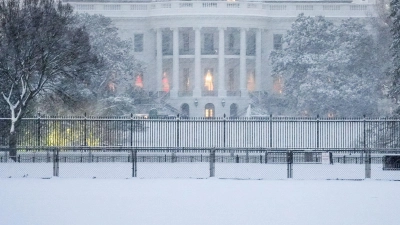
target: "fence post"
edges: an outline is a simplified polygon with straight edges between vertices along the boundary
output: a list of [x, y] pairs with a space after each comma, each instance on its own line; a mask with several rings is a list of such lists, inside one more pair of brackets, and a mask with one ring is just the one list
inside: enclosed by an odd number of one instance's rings
[[287, 154], [287, 178], [293, 178], [293, 166], [292, 168], [293, 160], [293, 151], [288, 151]]
[[41, 142], [40, 138], [41, 136], [40, 121], [41, 117], [40, 119], [40, 113], [38, 113], [37, 116], [38, 116], [37, 125], [37, 145], [38, 147], [41, 146]]
[[214, 148], [210, 150], [210, 177], [215, 177], [215, 148]]
[[131, 113], [130, 122], [130, 146], [133, 147], [133, 113]]
[[319, 140], [320, 132], [320, 128], [319, 113], [317, 116], [317, 122], [316, 120], [317, 125], [316, 136], [316, 147], [318, 151], [320, 146]]
[[132, 177], [137, 177], [137, 150], [135, 149], [133, 150], [131, 150], [132, 166]]
[[223, 145], [224, 151], [225, 153], [226, 141], [226, 114], [224, 114], [223, 117]]
[[84, 116], [84, 146], [87, 146], [87, 115], [85, 111]]
[[272, 143], [273, 138], [273, 134], [272, 130], [273, 130], [272, 118], [272, 114], [270, 114], [269, 121], [269, 146], [271, 150], [273, 146], [273, 141]]
[[[361, 162], [367, 160], [365, 159], [364, 158], [364, 153], [366, 149], [367, 146], [366, 141], [366, 115], [363, 115], [363, 145], [364, 151], [361, 152], [361, 158], [360, 163], [363, 163]], [[367, 157], [366, 155], [365, 157]]]
[[55, 148], [57, 149], [53, 149], [53, 176], [58, 177], [59, 175], [59, 149]]
[[177, 135], [176, 144], [176, 149], [179, 149], [180, 145], [180, 139], [179, 141], [180, 137], [180, 134], [179, 136], [180, 132], [180, 128], [179, 130], [180, 126], [180, 116], [178, 113], [176, 121], [177, 131], [176, 137]]
[[371, 178], [371, 150], [365, 150], [365, 178]]

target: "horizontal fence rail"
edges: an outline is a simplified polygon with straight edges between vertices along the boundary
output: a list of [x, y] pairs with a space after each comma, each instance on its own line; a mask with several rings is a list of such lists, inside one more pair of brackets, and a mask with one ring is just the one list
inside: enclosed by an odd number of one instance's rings
[[300, 179], [347, 179], [358, 180], [366, 178], [392, 180], [400, 180], [400, 151], [394, 151], [350, 150], [324, 151], [284, 150], [241, 149], [207, 148], [190, 149], [182, 148], [168, 148], [160, 149], [137, 147], [116, 147], [106, 148], [84, 147], [77, 148], [73, 147], [40, 147], [36, 148], [20, 148], [17, 152], [16, 162], [8, 158], [9, 151], [5, 148], [0, 150], [0, 178], [25, 177], [32, 177], [49, 178], [53, 176], [62, 177], [110, 177], [114, 178], [119, 177], [127, 178], [132, 177], [186, 177], [205, 178], [210, 177], [248, 179], [283, 179], [287, 178]]
[[[61, 118], [49, 117], [27, 118], [22, 119], [21, 124], [18, 129], [17, 147], [79, 147], [83, 146], [98, 147], [138, 147], [159, 149], [164, 148], [232, 148], [287, 149], [301, 149], [305, 150], [326, 149], [336, 150], [345, 149], [372, 149], [383, 150], [398, 149], [400, 145], [400, 119], [390, 118], [358, 118], [350, 119], [279, 117], [266, 116], [268, 117], [244, 118], [186, 118], [172, 117], [164, 118], [120, 117], [116, 118], [92, 117], [65, 117]], [[0, 146], [8, 147], [8, 132], [11, 120], [7, 118], [0, 118]]]

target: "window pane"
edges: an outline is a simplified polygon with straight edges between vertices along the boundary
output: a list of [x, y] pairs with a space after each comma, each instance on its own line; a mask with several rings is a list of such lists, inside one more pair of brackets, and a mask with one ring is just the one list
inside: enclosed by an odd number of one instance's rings
[[282, 49], [282, 34], [274, 34], [273, 37], [273, 44], [274, 50], [278, 50]]
[[142, 52], [143, 50], [143, 34], [135, 34], [134, 37], [134, 51], [137, 52]]

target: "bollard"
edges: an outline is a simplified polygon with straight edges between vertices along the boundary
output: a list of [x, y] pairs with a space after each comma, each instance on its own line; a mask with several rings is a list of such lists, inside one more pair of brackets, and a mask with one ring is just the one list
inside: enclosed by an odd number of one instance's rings
[[293, 178], [293, 151], [289, 151], [286, 153], [287, 163], [287, 178]]
[[137, 177], [137, 150], [135, 149], [136, 150], [131, 150], [132, 166], [132, 177]]
[[210, 177], [215, 177], [215, 148], [213, 149], [211, 149], [210, 152]]
[[365, 178], [371, 178], [371, 154], [370, 150], [365, 150], [366, 154], [365, 159]]
[[53, 176], [58, 177], [59, 175], [59, 150], [57, 149], [53, 149]]

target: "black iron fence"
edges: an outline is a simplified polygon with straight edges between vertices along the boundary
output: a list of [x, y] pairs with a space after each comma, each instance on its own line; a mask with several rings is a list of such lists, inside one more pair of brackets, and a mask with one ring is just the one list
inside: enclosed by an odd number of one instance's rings
[[238, 118], [182, 118], [178, 117], [146, 118], [134, 116], [115, 118], [81, 117], [56, 118], [52, 117], [24, 118], [18, 130], [17, 156], [11, 160], [6, 129], [9, 129], [10, 119], [0, 119], [0, 177], [49, 177], [53, 176], [70, 177], [184, 177], [204, 178], [211, 177], [246, 179], [362, 179], [367, 178], [400, 180], [400, 164], [398, 159], [400, 155], [400, 119], [388, 118], [357, 118], [353, 119], [266, 117]]
[[[94, 147], [105, 146], [111, 146], [159, 148], [244, 148], [277, 149], [360, 149], [398, 149], [400, 145], [400, 119], [390, 118], [362, 118], [346, 119], [318, 118], [263, 117], [241, 118], [189, 118], [169, 117], [160, 119], [152, 118], [132, 117], [105, 118], [93, 117], [64, 117], [60, 118], [50, 117], [24, 118], [18, 132], [18, 147], [59, 147], [90, 146]], [[8, 132], [3, 132], [9, 128], [10, 119], [0, 118], [0, 126], [3, 130], [0, 134], [0, 146], [8, 146]]]

